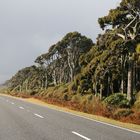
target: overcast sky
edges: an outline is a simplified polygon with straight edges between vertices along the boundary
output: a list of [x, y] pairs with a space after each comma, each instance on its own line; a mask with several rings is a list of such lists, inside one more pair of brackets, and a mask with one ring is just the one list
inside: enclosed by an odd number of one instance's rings
[[61, 39], [67, 32], [77, 31], [91, 38], [94, 42], [98, 34], [101, 32], [101, 31], [97, 22], [98, 18], [103, 16], [107, 14], [110, 8], [114, 8], [118, 5], [120, 0], [0, 0], [0, 83], [1, 83], [8, 79], [13, 75], [20, 69], [34, 64], [34, 61], [38, 55], [47, 52], [49, 46], [55, 43]]

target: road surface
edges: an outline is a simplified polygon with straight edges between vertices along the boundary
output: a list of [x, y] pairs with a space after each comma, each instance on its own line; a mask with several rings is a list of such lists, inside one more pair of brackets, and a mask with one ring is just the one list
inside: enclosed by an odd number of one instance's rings
[[10, 97], [0, 95], [0, 140], [140, 140], [140, 134], [139, 132], [131, 131], [117, 127], [116, 127], [95, 121], [80, 117], [67, 113], [51, 109], [50, 108], [34, 104], [17, 99]]

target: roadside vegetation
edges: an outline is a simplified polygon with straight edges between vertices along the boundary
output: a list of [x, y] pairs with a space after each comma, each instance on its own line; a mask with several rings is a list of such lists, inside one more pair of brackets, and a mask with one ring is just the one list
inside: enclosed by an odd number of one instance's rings
[[100, 27], [104, 30], [104, 34], [99, 34], [95, 43], [87, 37], [77, 32], [70, 32], [58, 42], [50, 47], [47, 53], [42, 54], [36, 58], [34, 66], [27, 67], [19, 71], [9, 80], [5, 83], [8, 87], [7, 93], [15, 96], [28, 97], [33, 97], [55, 104], [68, 107], [72, 109], [111, 118], [125, 122], [140, 124], [140, 0], [123, 0], [116, 9], [111, 9], [108, 15], [100, 18], [98, 20]]

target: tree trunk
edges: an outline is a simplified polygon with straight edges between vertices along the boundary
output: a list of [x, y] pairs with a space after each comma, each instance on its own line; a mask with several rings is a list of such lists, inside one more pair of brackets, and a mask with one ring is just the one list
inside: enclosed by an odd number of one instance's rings
[[122, 95], [124, 92], [124, 79], [122, 75], [121, 84], [121, 90], [120, 88]]
[[100, 84], [100, 99], [102, 99], [103, 89], [103, 84]]
[[46, 73], [45, 75], [45, 89], [47, 89], [48, 85], [48, 77]]
[[44, 80], [42, 78], [41, 83], [41, 89], [45, 88], [44, 87]]
[[25, 90], [27, 93], [28, 89], [28, 81], [27, 79], [25, 86]]
[[113, 83], [112, 79], [110, 83], [110, 89], [112, 95], [114, 92]]
[[133, 70], [133, 90], [136, 91], [137, 78], [137, 73], [136, 75], [137, 72], [136, 67], [137, 67], [136, 63], [134, 63]]
[[22, 86], [20, 84], [19, 89], [19, 91], [22, 92]]
[[133, 100], [133, 71], [134, 61], [133, 60], [129, 60], [128, 74], [128, 79], [127, 92], [127, 98], [130, 102], [131, 101]]
[[55, 86], [57, 83], [56, 75], [56, 71], [54, 69], [53, 74], [53, 82]]
[[67, 60], [69, 68], [70, 74], [70, 82], [73, 81], [74, 73], [73, 62], [71, 61], [73, 61], [71, 57], [72, 54], [71, 54], [70, 50], [67, 50], [68, 56]]
[[96, 82], [94, 86], [95, 94], [96, 96], [98, 92], [97, 90], [97, 86]]
[[120, 88], [122, 95], [124, 92], [124, 88], [125, 90], [124, 85], [125, 87], [124, 82], [124, 78], [125, 64], [125, 56], [122, 55], [121, 58], [121, 68], [122, 72], [121, 83], [121, 88]]
[[111, 80], [109, 76], [108, 77], [108, 81], [107, 92], [107, 96], [109, 96], [110, 92], [110, 82]]

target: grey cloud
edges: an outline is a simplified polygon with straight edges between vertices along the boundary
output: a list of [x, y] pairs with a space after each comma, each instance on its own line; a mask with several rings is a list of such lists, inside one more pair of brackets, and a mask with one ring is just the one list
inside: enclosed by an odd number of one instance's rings
[[1, 0], [0, 3], [0, 83], [7, 79], [11, 77], [16, 71], [26, 66], [30, 66], [38, 55], [47, 51], [49, 46], [53, 44], [59, 40], [67, 33], [73, 31], [78, 31], [87, 36], [91, 38], [95, 41], [97, 34], [101, 32], [101, 31], [97, 22], [98, 17], [106, 15], [109, 9], [117, 6], [117, 5], [120, 0], [97, 0], [99, 1], [93, 0]]

